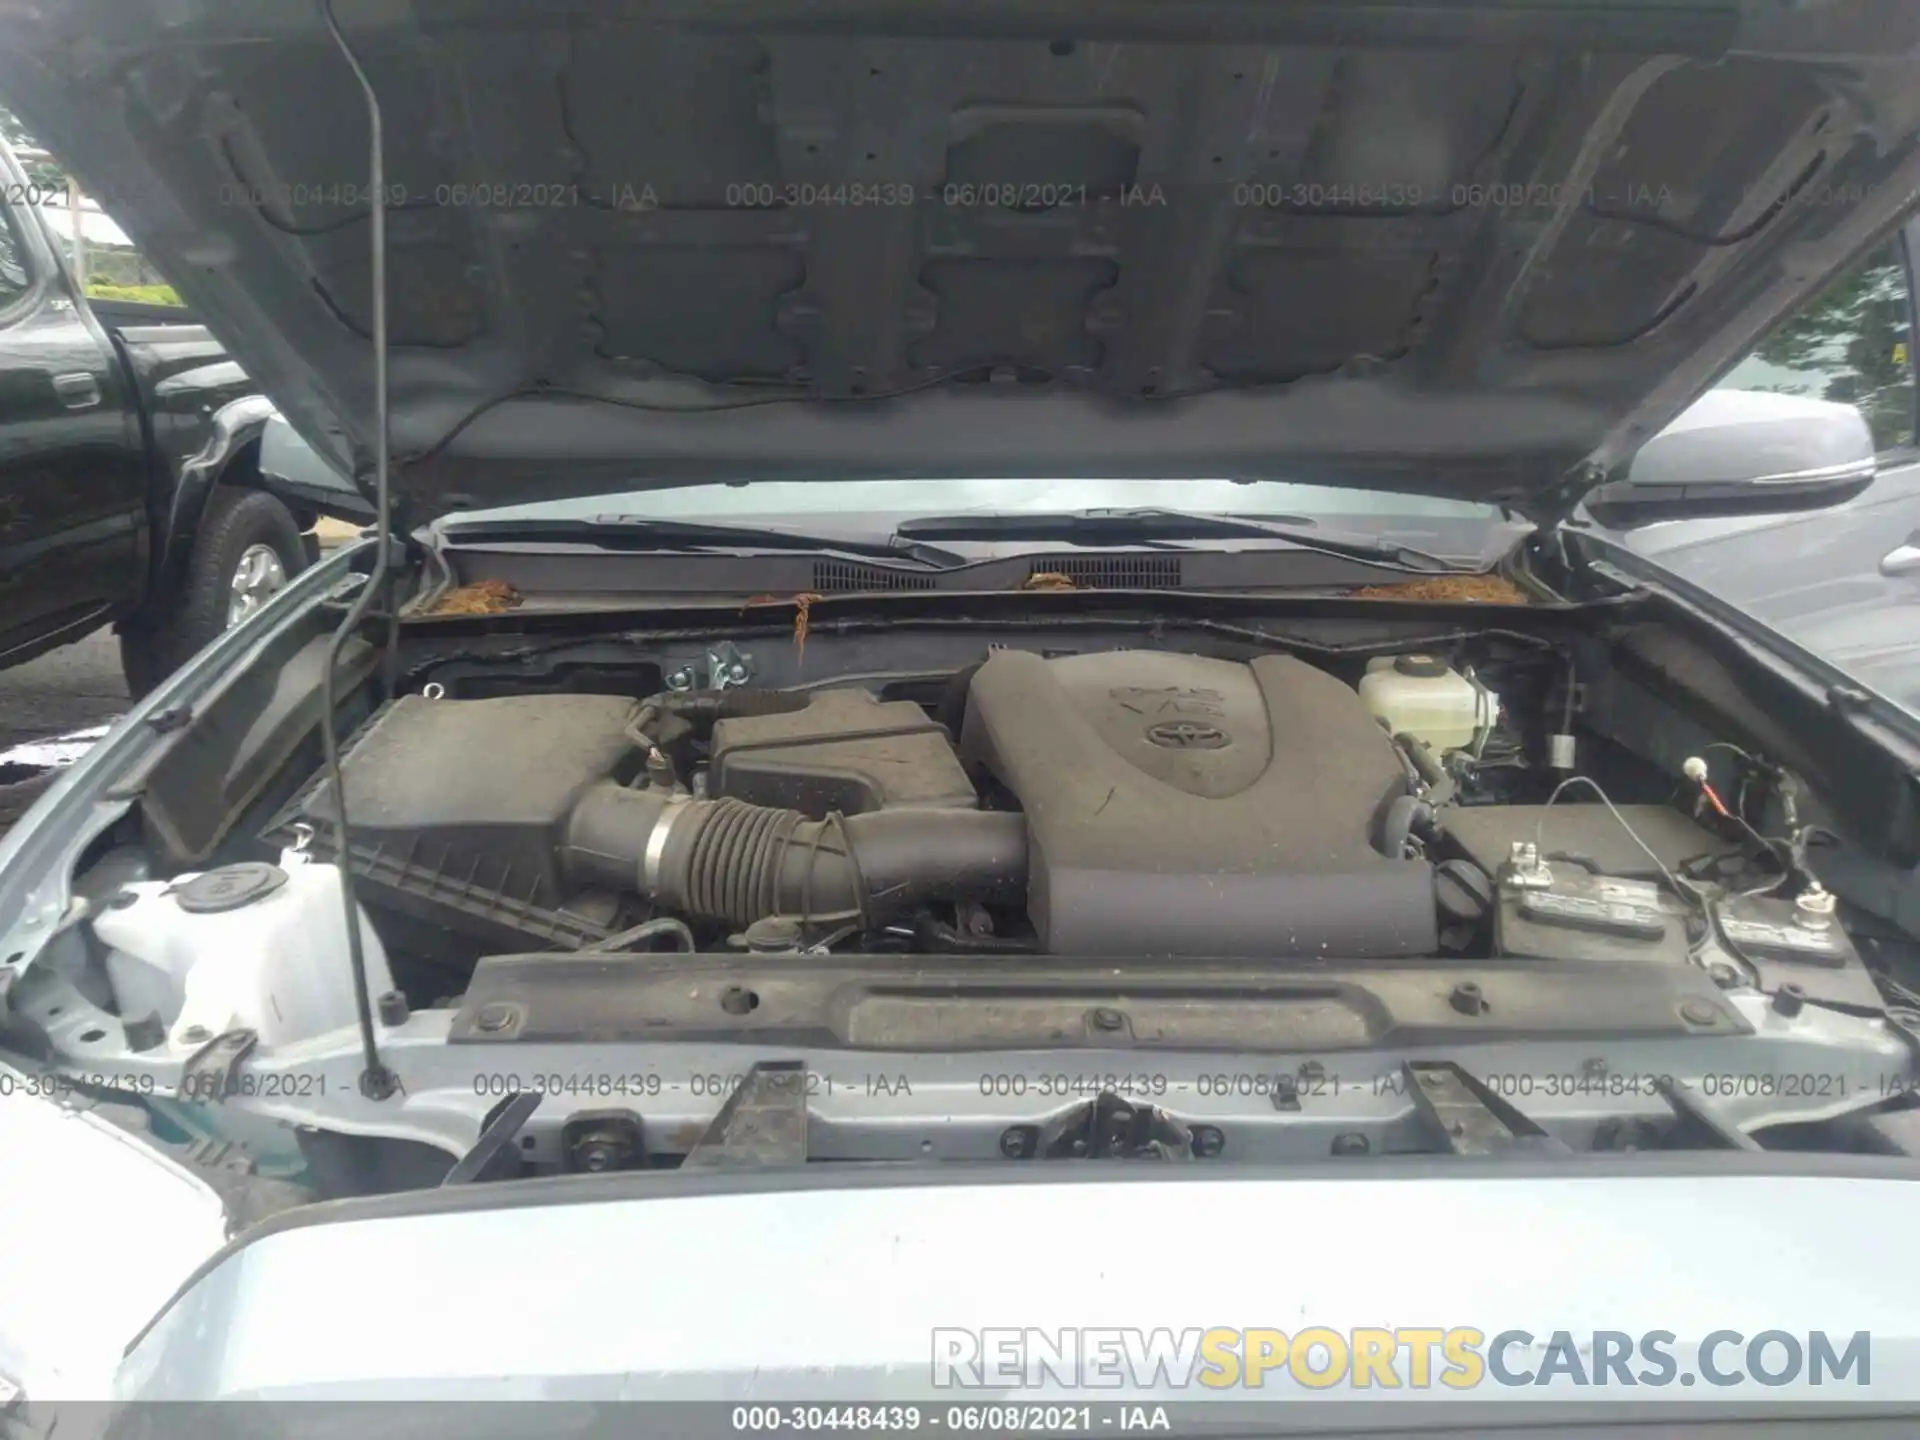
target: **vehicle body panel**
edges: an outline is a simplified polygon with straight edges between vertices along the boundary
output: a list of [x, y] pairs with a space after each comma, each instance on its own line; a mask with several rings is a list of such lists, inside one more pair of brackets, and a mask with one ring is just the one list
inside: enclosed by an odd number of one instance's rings
[[267, 423], [261, 438], [259, 465], [263, 478], [281, 494], [302, 500], [325, 513], [370, 523], [375, 517], [375, 506], [347, 476], [323, 459], [284, 418], [277, 413]]
[[7, 1239], [0, 1242], [0, 1377], [35, 1397], [105, 1395], [126, 1344], [229, 1232], [219, 1195], [157, 1151], [148, 1137], [127, 1132], [92, 1110], [27, 1093], [31, 1077], [0, 1063], [0, 1080], [10, 1096], [0, 1107], [0, 1150], [16, 1178], [32, 1173], [34, 1183], [9, 1185]]
[[[970, 1400], [995, 1392], [932, 1387], [935, 1329], [1122, 1327], [1474, 1326], [1486, 1331], [1671, 1330], [1681, 1352], [1717, 1328], [1872, 1331], [1874, 1399], [1920, 1401], [1920, 1264], [1884, 1247], [1912, 1205], [1911, 1164], [1821, 1158], [1832, 1174], [1769, 1155], [1746, 1167], [1725, 1155], [1480, 1163], [1385, 1159], [1273, 1169], [1067, 1163], [926, 1170], [590, 1177], [322, 1205], [261, 1227], [206, 1269], [129, 1352], [118, 1394], [137, 1399], [294, 1398]], [[1713, 1400], [1713, 1388], [1586, 1391], [1589, 1400]], [[1269, 1390], [1157, 1392], [1190, 1400], [1277, 1399], [1285, 1377], [1272, 1375]], [[1028, 1395], [1102, 1401], [1127, 1392], [1098, 1386], [1071, 1392], [1039, 1376]], [[1524, 1402], [1547, 1392], [1487, 1384], [1456, 1399]], [[363, 1323], [370, 1281], [405, 1274], [406, 1286], [381, 1286], [379, 1324]], [[1395, 1396], [1343, 1390], [1326, 1399], [1436, 1399], [1407, 1389]], [[1843, 1399], [1799, 1385], [1768, 1399]], [[1074, 1256], [1047, 1258], [1048, 1237], [1063, 1238]], [[1767, 1263], [1728, 1270], [1728, 1255], [1767, 1257]], [[1714, 1215], [1714, 1243], [1699, 1242], [1700, 1214]]]
[[[84, 632], [133, 600], [143, 569], [149, 477], [132, 377], [124, 370], [107, 333], [74, 293], [67, 273], [36, 209], [9, 205], [5, 218], [31, 283], [0, 319], [0, 528], [0, 664], [11, 663]], [[24, 180], [11, 154], [0, 151], [0, 179], [24, 191]]]
[[[138, 599], [142, 601], [163, 593], [180, 577], [211, 488], [226, 468], [258, 436], [270, 409], [257, 395], [256, 387], [204, 326], [177, 316], [170, 322], [147, 318], [114, 331], [116, 347], [139, 388], [141, 422], [149, 468], [147, 517], [150, 560]], [[111, 304], [104, 319], [113, 320]]]
[[[451, 509], [716, 478], [1295, 477], [1500, 502], [1549, 521], [1680, 411], [1760, 335], [1893, 229], [1920, 183], [1920, 56], [1901, 0], [1588, 9], [1485, 3], [1428, 8], [1293, 6], [1218, 14], [940, 2], [835, 11], [774, 3], [692, 20], [670, 7], [595, 14], [474, 3], [343, 15], [385, 114], [393, 448], [398, 489], [418, 521]], [[318, 10], [229, 3], [183, 15], [156, 0], [7, 11], [0, 72], [11, 103], [64, 158], [232, 346], [316, 449], [365, 488], [373, 453], [366, 97]]]

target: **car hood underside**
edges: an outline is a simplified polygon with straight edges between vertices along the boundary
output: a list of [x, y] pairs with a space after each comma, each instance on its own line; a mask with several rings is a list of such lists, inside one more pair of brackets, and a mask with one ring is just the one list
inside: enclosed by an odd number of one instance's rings
[[[1102, 4], [991, 0], [544, 3], [336, 0], [337, 21], [363, 62], [384, 117], [395, 475], [411, 519], [472, 505], [726, 478], [1118, 476], [1309, 479], [1500, 502], [1548, 520], [1681, 409], [1767, 328], [1893, 227], [1920, 187], [1920, 11], [1903, 0], [1641, 5]], [[206, 317], [321, 454], [364, 476], [375, 446], [366, 97], [318, 7], [257, 0], [71, 0], [0, 7], [0, 88]]]

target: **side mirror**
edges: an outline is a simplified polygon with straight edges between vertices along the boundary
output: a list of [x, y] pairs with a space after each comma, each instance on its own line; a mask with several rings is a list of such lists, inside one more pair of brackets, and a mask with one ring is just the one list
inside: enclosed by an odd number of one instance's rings
[[1875, 442], [1866, 420], [1854, 405], [1770, 392], [1719, 390], [1710, 392], [1636, 452], [1623, 478], [1595, 488], [1584, 501], [1594, 521], [1610, 529], [1627, 529], [1659, 521], [1799, 512], [1840, 504], [1866, 490], [1876, 475]]

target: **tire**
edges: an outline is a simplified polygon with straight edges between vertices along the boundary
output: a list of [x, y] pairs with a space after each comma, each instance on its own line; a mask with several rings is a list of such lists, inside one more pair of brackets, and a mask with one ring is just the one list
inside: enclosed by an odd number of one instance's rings
[[277, 560], [283, 584], [310, 565], [309, 551], [296, 519], [280, 501], [262, 491], [222, 487], [208, 501], [182, 583], [168, 596], [121, 626], [120, 643], [122, 665], [131, 694], [137, 699], [146, 694], [228, 627], [236, 596], [235, 579], [243, 558], [251, 557], [250, 563], [266, 560], [260, 546]]

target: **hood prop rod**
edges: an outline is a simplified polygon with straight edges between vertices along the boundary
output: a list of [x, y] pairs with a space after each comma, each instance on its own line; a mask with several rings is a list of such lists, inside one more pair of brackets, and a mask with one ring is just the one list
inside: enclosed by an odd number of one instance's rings
[[398, 1080], [381, 1059], [377, 1045], [358, 903], [354, 891], [347, 805], [336, 723], [336, 671], [345, 642], [357, 631], [373, 601], [386, 587], [392, 543], [389, 458], [388, 318], [386, 248], [386, 202], [382, 113], [372, 82], [336, 19], [332, 0], [318, 0], [322, 18], [336, 46], [352, 70], [364, 96], [370, 132], [371, 293], [375, 402], [376, 551], [373, 568], [331, 639], [321, 677], [321, 739], [335, 810], [335, 835], [347, 946], [363, 1055], [360, 1089], [369, 1100], [385, 1100], [398, 1092]]

